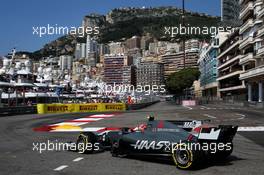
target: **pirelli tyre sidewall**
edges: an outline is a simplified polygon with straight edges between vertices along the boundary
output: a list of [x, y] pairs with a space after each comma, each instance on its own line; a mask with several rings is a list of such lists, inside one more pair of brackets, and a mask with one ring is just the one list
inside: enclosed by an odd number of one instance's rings
[[93, 153], [93, 149], [89, 149], [89, 150], [84, 148], [83, 146], [84, 146], [90, 143], [91, 144], [95, 143], [95, 137], [93, 133], [85, 132], [86, 133], [82, 133], [78, 136], [76, 144], [77, 145], [77, 149], [78, 153], [83, 154], [89, 153]]
[[186, 144], [182, 143], [184, 144], [178, 144], [179, 148], [180, 147], [182, 148], [180, 149], [173, 150], [172, 154], [173, 160], [177, 168], [182, 169], [189, 169], [193, 167], [194, 165], [195, 156], [192, 150], [188, 150]]

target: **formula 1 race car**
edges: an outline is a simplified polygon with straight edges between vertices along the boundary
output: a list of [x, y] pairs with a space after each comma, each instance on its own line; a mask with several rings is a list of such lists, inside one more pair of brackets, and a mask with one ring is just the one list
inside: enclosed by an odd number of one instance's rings
[[[91, 153], [97, 150], [105, 150], [110, 149], [112, 156], [121, 157], [131, 155], [143, 155], [158, 156], [163, 155], [172, 157], [173, 160], [176, 166], [181, 169], [188, 169], [196, 166], [208, 158], [219, 158], [223, 159], [229, 156], [233, 150], [233, 145], [232, 141], [237, 131], [237, 126], [226, 125], [212, 126], [205, 124], [208, 121], [174, 121], [154, 120], [154, 117], [149, 117], [148, 122], [135, 128], [106, 128], [93, 132], [84, 132], [79, 135], [76, 143], [78, 152], [83, 153]], [[90, 143], [89, 149], [83, 146]]]

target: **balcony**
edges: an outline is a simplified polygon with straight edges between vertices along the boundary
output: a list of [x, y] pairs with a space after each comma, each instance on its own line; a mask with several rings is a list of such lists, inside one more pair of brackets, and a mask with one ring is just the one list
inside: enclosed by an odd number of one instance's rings
[[247, 72], [241, 74], [240, 76], [240, 80], [243, 80], [259, 76], [263, 76], [264, 74], [264, 65], [248, 70]]
[[245, 17], [248, 13], [249, 12], [253, 10], [254, 10], [254, 6], [253, 2], [249, 2], [241, 11], [239, 18], [242, 19], [244, 18], [242, 17]]
[[241, 55], [238, 55], [234, 57], [229, 59], [229, 60], [222, 64], [218, 66], [218, 70], [224, 68], [228, 66], [234, 62], [240, 59], [241, 57]]
[[262, 47], [258, 49], [256, 53], [256, 57], [260, 57], [264, 55], [264, 46], [262, 46]]
[[241, 40], [236, 40], [238, 41], [234, 41], [234, 43], [230, 45], [229, 46], [229, 47], [224, 48], [222, 52], [221, 51], [220, 55], [218, 55], [217, 59], [219, 59], [223, 57], [224, 56], [233, 49], [237, 47], [239, 45], [240, 41]]
[[262, 37], [260, 36], [264, 35], [264, 25], [261, 27], [260, 27], [257, 33], [257, 37]]
[[240, 5], [244, 3], [246, 0], [239, 0], [239, 3]]
[[247, 87], [244, 85], [237, 85], [239, 86], [234, 86], [226, 88], [220, 88], [219, 91], [222, 92], [230, 91], [242, 89], [245, 89]]
[[257, 17], [260, 18], [264, 16], [264, 8], [258, 12]]
[[241, 33], [239, 34], [242, 34], [248, 29], [254, 26], [254, 24], [253, 19], [250, 19], [242, 25], [239, 32]]
[[250, 44], [253, 44], [254, 40], [255, 39], [251, 36], [244, 38], [241, 42], [239, 48], [241, 50]]
[[232, 77], [242, 74], [244, 71], [242, 70], [237, 70], [232, 72], [231, 72], [227, 74], [220, 76], [222, 75], [218, 75], [221, 77], [217, 78], [217, 81], [219, 81]]
[[254, 58], [253, 53], [249, 53], [245, 55], [243, 55], [240, 59], [240, 60], [239, 64], [242, 65], [247, 63], [251, 61], [255, 61]]

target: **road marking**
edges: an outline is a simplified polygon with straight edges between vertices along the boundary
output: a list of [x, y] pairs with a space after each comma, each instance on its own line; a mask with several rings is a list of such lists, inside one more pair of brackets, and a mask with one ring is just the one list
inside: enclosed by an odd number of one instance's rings
[[204, 114], [205, 117], [206, 115], [206, 117], [215, 119], [216, 117], [208, 114]]
[[54, 171], [60, 171], [68, 167], [68, 165], [62, 165], [54, 169]]
[[194, 109], [188, 106], [182, 106], [189, 109], [190, 110]]
[[211, 108], [204, 106], [200, 106], [203, 108], [207, 109], [211, 109]]
[[247, 116], [243, 114], [238, 114], [238, 113], [236, 115], [241, 117], [236, 119], [238, 120], [242, 120]]
[[86, 122], [63, 122], [59, 123], [51, 125], [49, 126], [55, 126], [68, 125], [80, 126], [88, 123]]
[[77, 162], [85, 158], [81, 157], [79, 157], [75, 159], [74, 158], [73, 162]]
[[261, 132], [264, 131], [264, 126], [258, 126], [256, 127], [240, 127], [239, 126], [238, 131], [243, 132], [255, 132], [253, 131], [257, 132]]
[[[101, 120], [110, 118], [116, 116], [115, 114], [95, 114], [97, 115], [92, 115], [81, 118], [79, 118], [58, 123], [40, 127], [34, 128], [34, 131], [38, 131], [53, 132], [82, 132], [83, 130], [80, 126], [96, 122]], [[99, 129], [101, 129], [100, 127]]]

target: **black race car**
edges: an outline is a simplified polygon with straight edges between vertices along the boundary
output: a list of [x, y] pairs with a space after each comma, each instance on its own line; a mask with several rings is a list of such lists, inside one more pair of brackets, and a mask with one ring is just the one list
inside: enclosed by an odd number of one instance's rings
[[[177, 167], [181, 169], [188, 169], [200, 164], [204, 160], [210, 158], [219, 158], [223, 159], [229, 156], [233, 150], [233, 145], [232, 141], [237, 131], [238, 126], [225, 125], [215, 126], [204, 124], [208, 121], [172, 121], [156, 120], [152, 117], [150, 117], [148, 122], [135, 128], [106, 128], [91, 132], [84, 132], [80, 134], [77, 140], [77, 150], [81, 153], [91, 153], [97, 151], [110, 149], [112, 156], [119, 157], [130, 155], [141, 155], [158, 156], [163, 155], [172, 157]], [[89, 147], [83, 147], [89, 143]]]

